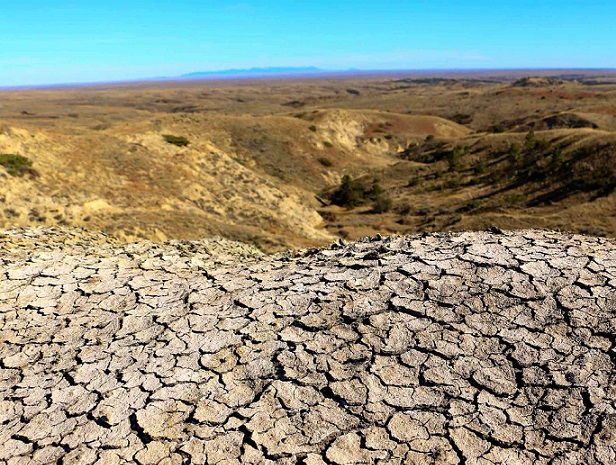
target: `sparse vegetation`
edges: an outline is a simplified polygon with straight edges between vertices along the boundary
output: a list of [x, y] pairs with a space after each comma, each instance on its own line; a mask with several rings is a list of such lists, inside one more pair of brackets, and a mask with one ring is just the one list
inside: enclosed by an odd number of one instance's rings
[[168, 134], [164, 134], [163, 137], [164, 139], [167, 143], [181, 147], [187, 146], [191, 143], [190, 142], [187, 138], [183, 136], [179, 136]]
[[333, 204], [350, 209], [356, 207], [372, 202], [373, 210], [376, 213], [382, 213], [390, 210], [393, 205], [393, 200], [388, 196], [375, 178], [370, 185], [366, 180], [358, 179], [353, 179], [348, 175], [344, 175], [340, 186], [330, 194], [330, 199]]
[[460, 165], [460, 161], [463, 155], [466, 155], [468, 152], [468, 147], [456, 146], [447, 155], [447, 159], [450, 173], [458, 169]]
[[473, 119], [472, 115], [464, 113], [455, 113], [451, 118], [454, 122], [465, 125], [470, 124], [473, 120]]
[[327, 148], [332, 148], [333, 146], [333, 144], [331, 142], [327, 141], [323, 141], [323, 145]]
[[504, 133], [506, 130], [505, 126], [504, 126], [501, 124], [494, 124], [496, 125], [492, 125], [488, 128], [488, 132], [495, 133]]
[[406, 186], [407, 187], [413, 187], [419, 184], [420, 182], [420, 178], [417, 176], [410, 178]]
[[9, 175], [17, 177], [22, 177], [27, 174], [36, 176], [38, 173], [32, 168], [33, 162], [26, 157], [16, 154], [0, 154], [0, 166], [4, 167]]
[[373, 202], [372, 205], [373, 212], [379, 214], [388, 212], [392, 209], [393, 205], [393, 200], [389, 197], [382, 194], [377, 196]]
[[444, 141], [435, 140], [434, 138], [426, 138], [422, 144], [411, 143], [404, 151], [399, 154], [401, 158], [427, 164], [435, 163], [442, 160], [447, 160], [451, 171], [457, 169], [462, 156], [467, 154], [470, 149], [466, 146], [456, 146], [452, 147], [447, 145]]
[[464, 206], [458, 210], [461, 212], [470, 212], [477, 209], [480, 205], [480, 204], [477, 200], [473, 199], [468, 201], [463, 205]]
[[[609, 235], [616, 235], [616, 162], [616, 119], [611, 117], [616, 99], [613, 82], [591, 88], [571, 81], [549, 87], [508, 87], [519, 75], [512, 75], [508, 81], [457, 80], [397, 81], [390, 79], [340, 79], [323, 84], [284, 81], [271, 88], [244, 83], [240, 85], [153, 86], [146, 91], [128, 88], [103, 94], [94, 108], [91, 97], [78, 90], [59, 90], [54, 94], [67, 106], [51, 112], [55, 100], [43, 93], [7, 93], [3, 101], [1, 131], [4, 150], [30, 157], [37, 169], [44, 164], [45, 174], [23, 191], [3, 166], [0, 172], [0, 218], [9, 221], [11, 207], [22, 215], [12, 222], [53, 225], [66, 221], [95, 228], [125, 231], [156, 239], [148, 225], [155, 224], [171, 239], [217, 233], [258, 242], [270, 252], [303, 243], [305, 234], [314, 236], [309, 211], [324, 210], [325, 231], [335, 235], [344, 230], [352, 239], [375, 232], [407, 234], [427, 230], [471, 229], [493, 224], [503, 228], [552, 227], [574, 230], [597, 228]], [[302, 192], [318, 199], [276, 211], [267, 203], [281, 192]], [[362, 187], [345, 192], [340, 203], [354, 205], [347, 210], [332, 205], [330, 197], [345, 172]], [[113, 183], [114, 195], [131, 200], [121, 204], [105, 194], [94, 172], [101, 173], [101, 183], [114, 173], [120, 181]], [[104, 203], [93, 203], [92, 212], [73, 207], [83, 199], [95, 201], [100, 198], [119, 210], [111, 214], [100, 215], [95, 208], [108, 209]], [[135, 135], [151, 132], [173, 157], [156, 156], [155, 147]], [[56, 213], [45, 208], [50, 191], [63, 208]], [[27, 164], [9, 170], [27, 177], [35, 170]], [[305, 227], [295, 227], [288, 215], [306, 216]], [[205, 140], [217, 148], [214, 154], [205, 149]], [[36, 205], [40, 215], [26, 213]], [[362, 97], [346, 92], [355, 88]], [[161, 134], [175, 135], [167, 142]], [[373, 190], [374, 176], [381, 180]], [[466, 203], [475, 198], [479, 206]]]
[[481, 175], [485, 173], [486, 171], [486, 166], [484, 162], [480, 161], [473, 166], [473, 172], [478, 175]]

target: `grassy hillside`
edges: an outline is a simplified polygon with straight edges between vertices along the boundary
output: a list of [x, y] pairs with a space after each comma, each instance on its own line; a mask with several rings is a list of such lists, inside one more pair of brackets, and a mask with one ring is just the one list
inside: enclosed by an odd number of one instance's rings
[[600, 235], [613, 235], [616, 231], [616, 134], [586, 129], [517, 133], [475, 135], [464, 140], [435, 138], [412, 145], [398, 155], [399, 160], [395, 165], [374, 174], [393, 201], [392, 211], [382, 215], [372, 215], [368, 207], [347, 209], [331, 206], [321, 211], [330, 221], [329, 230], [353, 237], [364, 234], [371, 228], [395, 232], [476, 229], [482, 229], [493, 226], [505, 228], [542, 227], [572, 230]]
[[[215, 234], [256, 244], [266, 250], [317, 245], [333, 240], [336, 236], [357, 237], [378, 232], [410, 232], [449, 229], [548, 227], [616, 236], [615, 202], [616, 84], [550, 79], [506, 80], [373, 78], [369, 79], [163, 84], [38, 91], [4, 92], [0, 115], [0, 227], [65, 224], [103, 230], [123, 239], [192, 239]], [[366, 197], [349, 205], [332, 200], [345, 175]]]

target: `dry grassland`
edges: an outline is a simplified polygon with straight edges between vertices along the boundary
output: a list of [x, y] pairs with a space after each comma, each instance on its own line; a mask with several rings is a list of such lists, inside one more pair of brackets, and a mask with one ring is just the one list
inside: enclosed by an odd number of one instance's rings
[[[616, 80], [613, 73], [561, 73], [565, 79], [523, 78], [524, 73], [485, 73], [440, 76], [389, 75], [231, 81], [161, 82], [91, 87], [4, 91], [0, 95], [0, 153], [25, 156], [33, 165], [19, 176], [0, 166], [0, 226], [69, 225], [104, 231], [122, 239], [194, 239], [216, 234], [254, 244], [267, 251], [324, 244], [338, 236], [354, 238], [376, 233], [408, 233], [439, 230], [542, 227], [616, 236]], [[392, 205], [389, 211], [374, 213], [371, 202], [351, 208], [332, 205], [329, 199], [345, 174], [369, 184], [376, 179]], [[169, 143], [164, 135], [184, 137], [189, 145]]]

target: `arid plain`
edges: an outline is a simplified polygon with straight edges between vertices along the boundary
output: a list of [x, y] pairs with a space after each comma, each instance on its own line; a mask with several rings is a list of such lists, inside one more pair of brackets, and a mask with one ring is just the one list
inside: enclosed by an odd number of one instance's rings
[[[505, 229], [539, 227], [607, 236], [616, 236], [616, 73], [607, 71], [484, 72], [480, 73], [351, 75], [261, 80], [158, 82], [68, 88], [7, 90], [0, 93], [0, 153], [18, 155], [20, 161], [5, 159], [0, 171], [0, 229], [12, 226], [68, 225], [100, 230], [124, 240], [195, 239], [215, 235], [254, 244], [266, 251], [326, 244], [338, 237], [353, 239], [369, 235], [499, 227]], [[348, 175], [345, 193], [340, 189], [343, 176]]]

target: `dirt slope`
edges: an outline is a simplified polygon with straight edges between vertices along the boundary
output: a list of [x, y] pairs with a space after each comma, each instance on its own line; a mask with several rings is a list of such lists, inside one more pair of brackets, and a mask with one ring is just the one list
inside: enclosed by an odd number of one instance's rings
[[0, 153], [18, 153], [31, 159], [38, 175], [15, 177], [1, 172], [0, 197], [4, 206], [2, 213], [5, 223], [18, 226], [33, 224], [68, 224], [99, 229], [127, 238], [146, 237], [159, 240], [171, 237], [189, 239], [217, 233], [268, 244], [316, 243], [330, 239], [329, 235], [318, 228], [322, 220], [312, 207], [312, 193], [293, 186], [274, 182], [266, 176], [244, 166], [230, 154], [210, 141], [207, 136], [195, 137], [189, 147], [177, 147], [165, 142], [162, 135], [165, 131], [122, 134], [110, 133], [79, 135], [61, 135], [9, 127], [0, 138]]
[[[104, 230], [125, 239], [146, 238], [162, 240], [168, 237], [188, 239], [214, 234], [256, 243], [266, 249], [317, 244], [331, 240], [332, 236], [320, 227], [323, 221], [316, 210], [315, 194], [339, 181], [343, 172], [361, 172], [369, 167], [384, 168], [395, 162], [389, 154], [411, 139], [434, 133], [446, 136], [463, 136], [469, 132], [466, 128], [438, 117], [396, 115], [380, 112], [328, 110], [302, 117], [284, 116], [239, 116], [165, 115], [155, 121], [85, 132], [53, 131], [6, 125], [0, 135], [0, 153], [16, 153], [31, 159], [37, 176], [12, 177], [1, 171], [0, 197], [6, 206], [0, 212], [0, 221], [13, 226], [66, 224]], [[191, 141], [187, 147], [179, 147], [164, 141], [164, 134], [179, 134]], [[385, 129], [396, 134], [395, 140], [384, 138]]]

